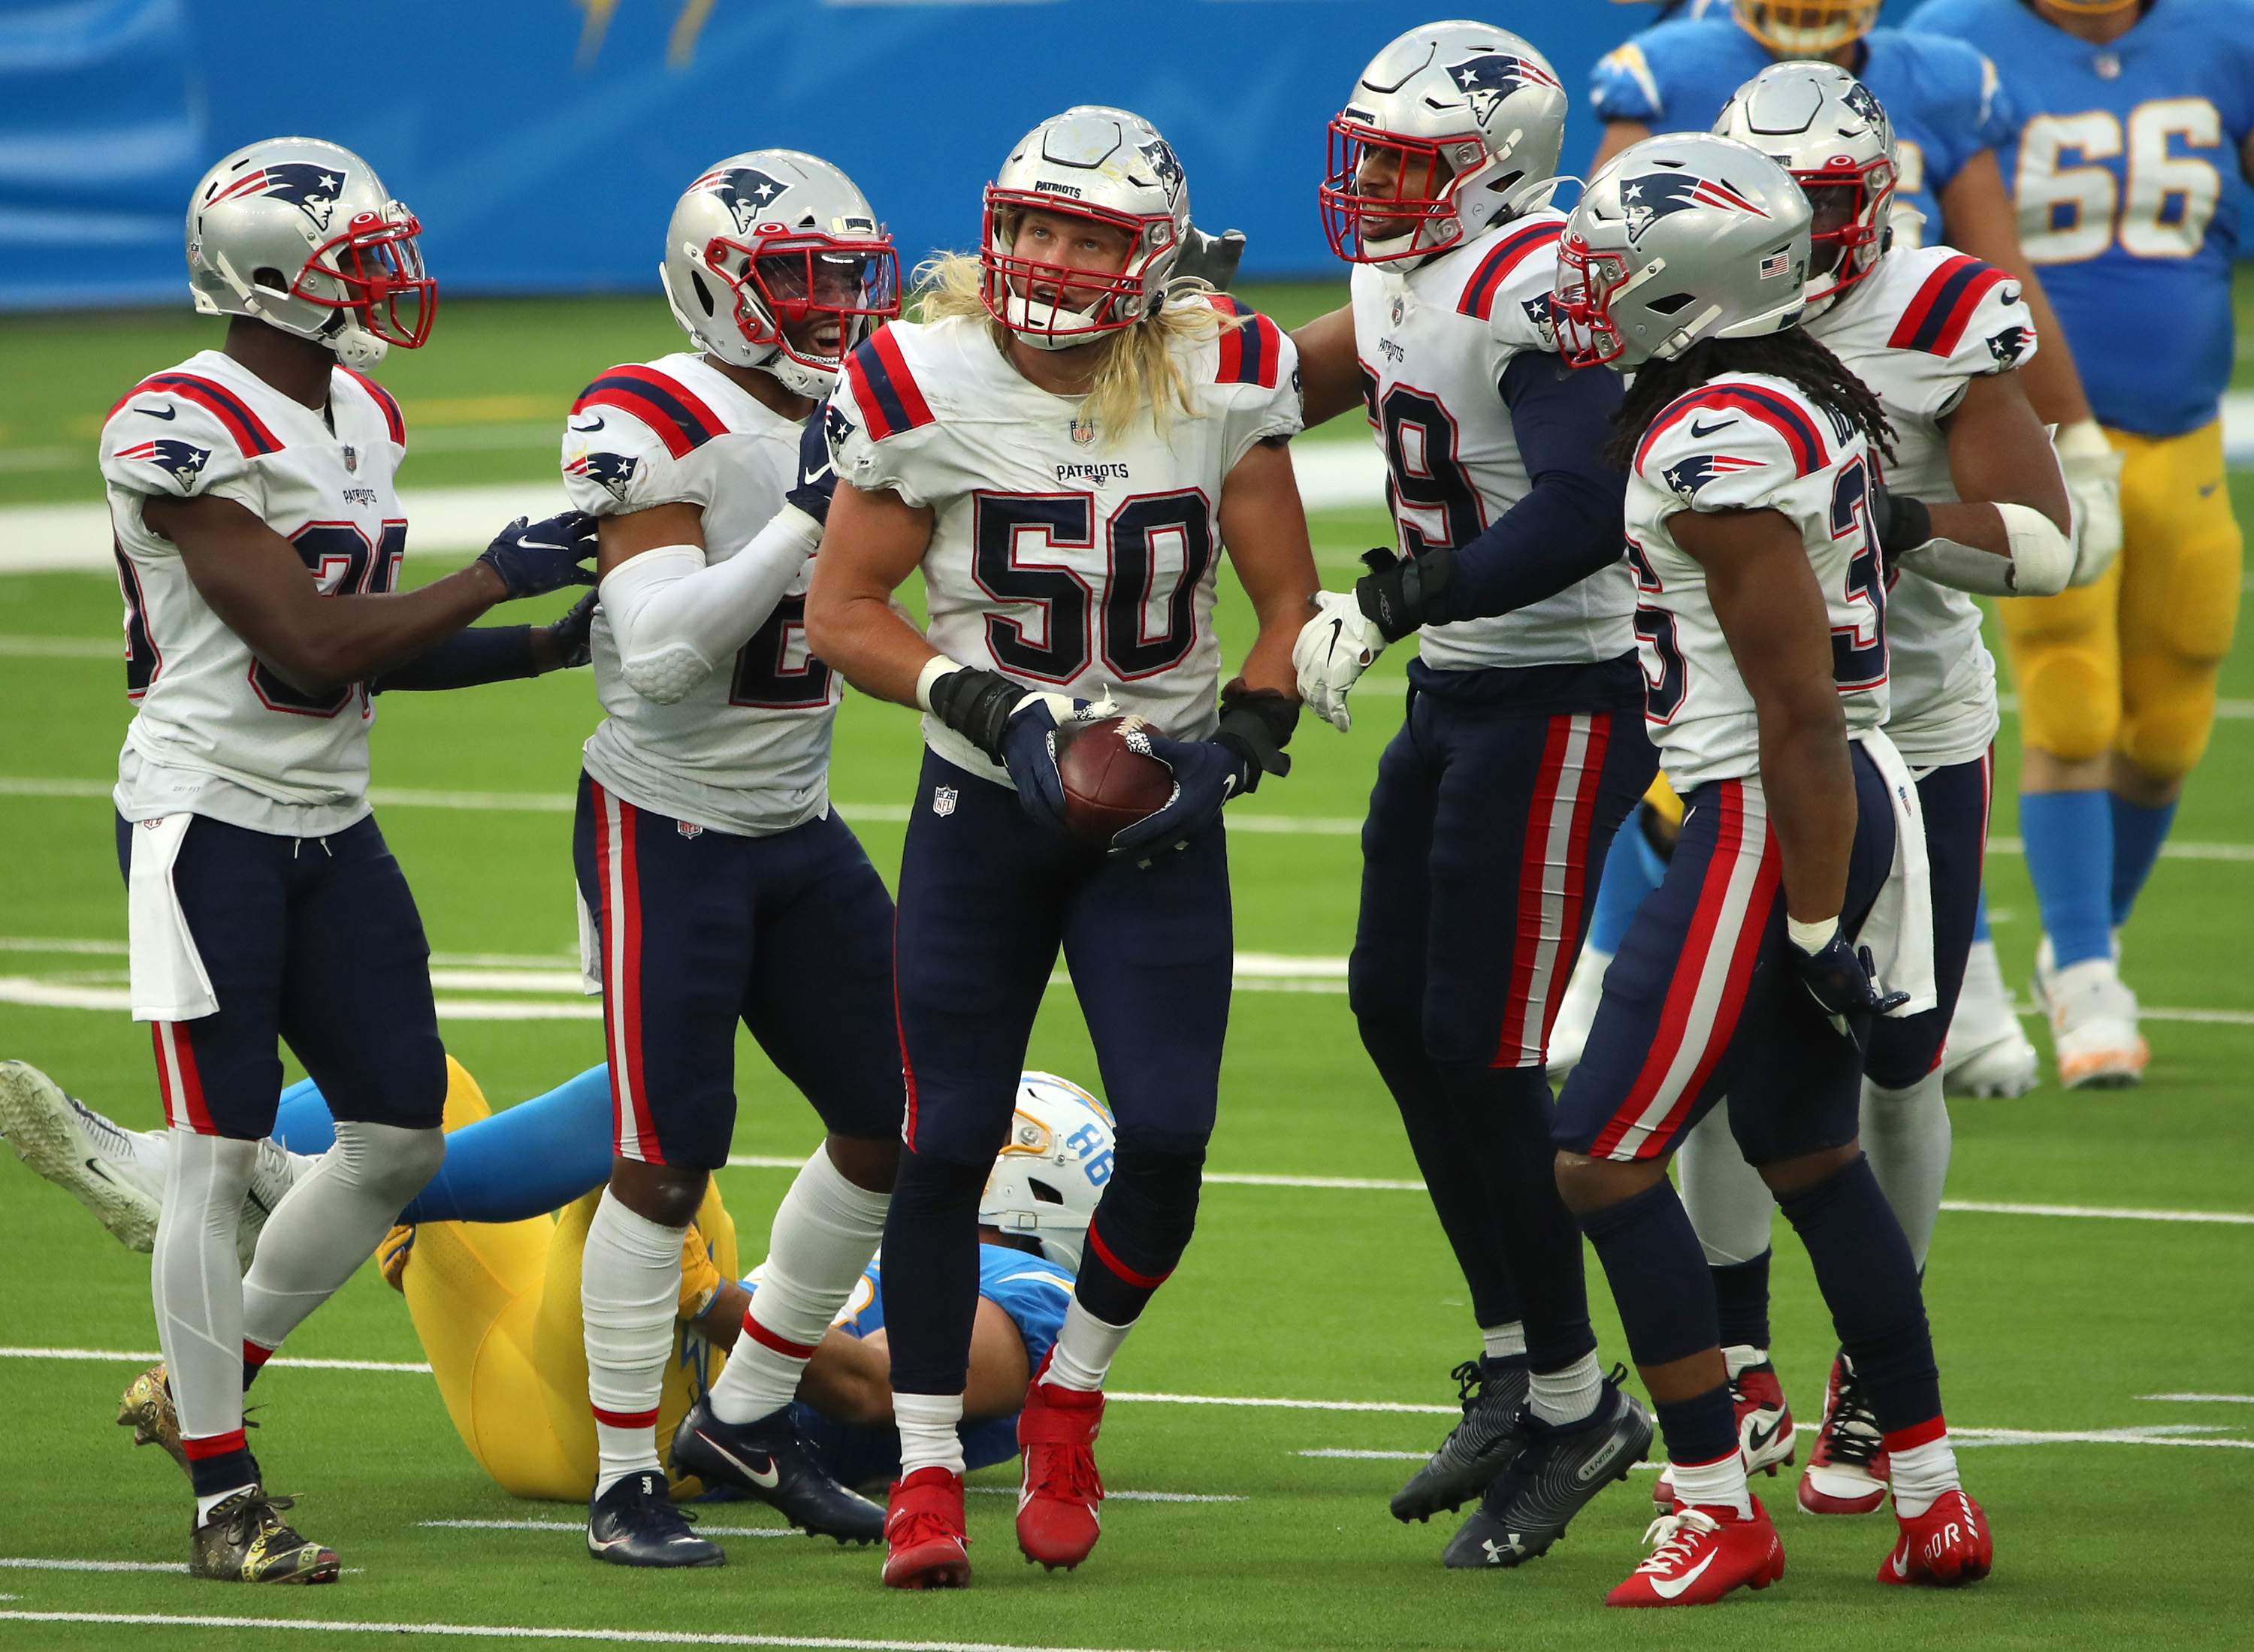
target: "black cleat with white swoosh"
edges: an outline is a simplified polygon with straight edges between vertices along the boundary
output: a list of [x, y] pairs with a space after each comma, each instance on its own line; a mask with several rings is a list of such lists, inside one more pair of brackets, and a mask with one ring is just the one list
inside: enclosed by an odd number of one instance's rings
[[730, 1424], [716, 1418], [708, 1397], [703, 1398], [685, 1415], [674, 1437], [672, 1464], [676, 1476], [693, 1474], [710, 1486], [724, 1485], [771, 1505], [808, 1534], [865, 1544], [884, 1536], [886, 1509], [845, 1488], [822, 1463], [798, 1429], [788, 1407], [746, 1424]]
[[1443, 1553], [1446, 1565], [1456, 1569], [1510, 1568], [1544, 1553], [1564, 1532], [1572, 1519], [1609, 1483], [1625, 1479], [1633, 1465], [1646, 1459], [1654, 1438], [1654, 1420], [1642, 1404], [1618, 1388], [1626, 1371], [1619, 1368], [1604, 1381], [1599, 1403], [1590, 1419], [1564, 1428], [1546, 1424], [1529, 1413], [1521, 1420], [1527, 1444]]
[[690, 1527], [692, 1517], [672, 1506], [664, 1474], [651, 1470], [627, 1475], [591, 1501], [587, 1539], [591, 1558], [608, 1564], [656, 1568], [718, 1566], [725, 1563], [725, 1553], [717, 1543], [696, 1536]]

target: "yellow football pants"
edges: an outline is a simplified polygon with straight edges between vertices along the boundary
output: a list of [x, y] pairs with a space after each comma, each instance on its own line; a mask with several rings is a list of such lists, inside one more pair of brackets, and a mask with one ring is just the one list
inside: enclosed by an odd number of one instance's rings
[[2112, 567], [2095, 584], [2047, 598], [2002, 598], [1997, 605], [2020, 696], [2022, 743], [2067, 761], [2085, 760], [2114, 750], [2156, 781], [2178, 780], [2196, 766], [2207, 745], [2214, 716], [2217, 671], [2230, 647], [2242, 592], [2242, 536], [2230, 509], [2219, 421], [2176, 438], [2151, 438], [2109, 429], [2107, 438], [2125, 458], [2122, 482], [2123, 550]]
[[[598, 1458], [589, 1398], [578, 1291], [586, 1228], [602, 1193], [598, 1188], [560, 1213], [505, 1224], [432, 1222], [419, 1225], [401, 1283], [412, 1320], [455, 1427], [472, 1454], [498, 1484], [515, 1496], [584, 1502], [592, 1495]], [[724, 1363], [725, 1355], [690, 1327], [681, 1326], [666, 1376], [656, 1429], [660, 1458], [668, 1463], [673, 1430]], [[738, 1278], [734, 1228], [714, 1182], [695, 1219], [719, 1279]], [[491, 1113], [474, 1080], [450, 1057], [444, 1127], [450, 1132]], [[703, 1488], [693, 1480], [676, 1483], [676, 1496], [694, 1496]]]

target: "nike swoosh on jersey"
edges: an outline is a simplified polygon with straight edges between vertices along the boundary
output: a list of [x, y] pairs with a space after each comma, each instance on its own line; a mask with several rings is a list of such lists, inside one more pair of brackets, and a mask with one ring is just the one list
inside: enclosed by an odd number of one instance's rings
[[767, 1468], [764, 1474], [754, 1470], [746, 1462], [716, 1441], [709, 1435], [700, 1431], [697, 1437], [754, 1482], [766, 1488], [775, 1488], [779, 1483], [779, 1472], [775, 1467], [772, 1455], [767, 1458]]
[[1704, 438], [1736, 424], [1738, 420], [1734, 418], [1725, 419], [1711, 425], [1702, 425], [1694, 417], [1690, 429], [1690, 434], [1694, 438]]
[[137, 407], [132, 410], [153, 417], [168, 421], [174, 419], [176, 416], [176, 408], [170, 404], [166, 404], [161, 410], [152, 407]]
[[1651, 1586], [1655, 1592], [1668, 1600], [1676, 1599], [1687, 1591], [1712, 1563], [1719, 1551], [1710, 1552], [1685, 1574], [1673, 1580], [1654, 1578]]

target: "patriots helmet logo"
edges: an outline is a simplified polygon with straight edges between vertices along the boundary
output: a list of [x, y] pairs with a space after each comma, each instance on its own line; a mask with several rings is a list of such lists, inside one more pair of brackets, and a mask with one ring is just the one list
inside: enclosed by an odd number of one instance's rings
[[1562, 89], [1555, 77], [1540, 64], [1513, 54], [1490, 53], [1470, 58], [1446, 69], [1448, 76], [1465, 97], [1474, 120], [1484, 127], [1504, 100], [1529, 85]]
[[1184, 178], [1183, 171], [1170, 144], [1161, 138], [1140, 145], [1138, 150], [1154, 174], [1160, 187], [1170, 202], [1178, 199], [1183, 186]]
[[158, 438], [138, 444], [119, 450], [116, 456], [122, 459], [146, 462], [172, 476], [183, 489], [191, 486], [206, 463], [212, 452], [178, 439]]
[[565, 467], [569, 473], [584, 476], [603, 487], [622, 503], [639, 465], [634, 456], [599, 452], [589, 452], [571, 459]]
[[739, 234], [749, 234], [756, 223], [771, 218], [774, 205], [788, 187], [764, 172], [752, 168], [734, 168], [701, 178], [697, 186], [729, 206]]
[[1695, 454], [1662, 469], [1662, 483], [1670, 491], [1687, 500], [1693, 498], [1704, 485], [1716, 477], [1760, 466], [1761, 461], [1727, 455]]
[[279, 163], [245, 174], [215, 193], [207, 204], [255, 197], [277, 199], [297, 206], [319, 232], [326, 233], [346, 182], [343, 169], [307, 163]]
[[1854, 80], [1843, 98], [1846, 107], [1871, 126], [1875, 127], [1886, 120], [1883, 107], [1863, 82]]
[[1529, 320], [1544, 339], [1553, 336], [1555, 322], [1550, 293], [1544, 290], [1522, 302], [1522, 307]]
[[2013, 326], [2004, 328], [1986, 340], [1987, 346], [1999, 368], [2008, 369], [2016, 366], [2026, 351], [2029, 340], [2028, 330], [2024, 326]]
[[854, 434], [858, 428], [848, 416], [831, 401], [824, 403], [823, 422], [825, 439], [832, 453]]
[[1684, 173], [1660, 172], [1626, 180], [1620, 185], [1620, 196], [1630, 241], [1639, 241], [1655, 221], [1676, 213], [1703, 207], [1748, 213], [1764, 218], [1770, 216], [1765, 210], [1723, 182]]

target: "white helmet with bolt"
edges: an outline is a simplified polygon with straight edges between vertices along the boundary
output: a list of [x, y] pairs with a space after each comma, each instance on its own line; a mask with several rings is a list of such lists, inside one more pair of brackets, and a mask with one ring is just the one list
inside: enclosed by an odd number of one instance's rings
[[1048, 1260], [1077, 1270], [1086, 1234], [1113, 1167], [1114, 1124], [1103, 1102], [1068, 1080], [1029, 1070], [1022, 1074], [1009, 1135], [982, 1194], [978, 1221], [1009, 1234], [1033, 1238]]

